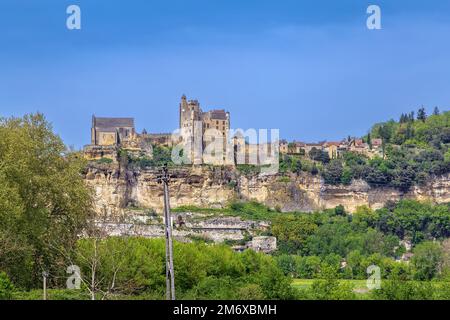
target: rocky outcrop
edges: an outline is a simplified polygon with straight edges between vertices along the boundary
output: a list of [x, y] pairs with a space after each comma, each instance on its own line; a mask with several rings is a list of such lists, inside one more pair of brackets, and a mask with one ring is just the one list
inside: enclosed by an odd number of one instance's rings
[[[348, 186], [341, 185], [335, 186], [324, 184], [320, 177], [304, 173], [298, 176], [294, 174], [286, 176], [260, 174], [251, 176], [239, 175], [236, 171], [229, 168], [211, 167], [204, 166], [200, 167], [182, 167], [170, 170], [171, 175], [170, 190], [170, 202], [172, 207], [186, 206], [209, 207], [213, 208], [224, 207], [233, 199], [254, 200], [284, 211], [311, 211], [343, 205], [348, 211], [353, 211], [357, 206], [366, 205], [373, 208], [380, 208], [389, 200], [398, 200], [403, 198], [423, 200], [428, 200], [438, 203], [450, 202], [450, 175], [439, 177], [434, 179], [424, 186], [414, 186], [409, 192], [405, 193], [393, 188], [383, 187], [372, 188], [365, 181], [357, 180]], [[96, 211], [114, 214], [127, 207], [137, 207], [148, 208], [160, 213], [163, 206], [163, 195], [162, 186], [157, 182], [158, 170], [130, 170], [121, 168], [117, 165], [90, 165], [85, 172], [85, 179], [87, 184], [92, 187], [94, 194]]]
[[258, 252], [270, 253], [276, 251], [277, 249], [277, 241], [276, 237], [270, 236], [260, 236], [256, 237], [253, 237], [252, 241], [250, 242], [248, 247]]
[[[173, 237], [179, 241], [189, 242], [193, 239], [201, 239], [218, 243], [226, 241], [242, 242], [248, 237], [252, 238], [269, 229], [270, 223], [265, 221], [261, 221], [243, 220], [238, 217], [234, 217], [186, 212], [182, 213], [173, 213], [172, 226], [173, 224]], [[122, 218], [110, 217], [105, 221], [98, 220], [96, 225], [104, 236], [137, 236], [149, 238], [153, 238], [164, 237], [164, 222], [159, 216], [149, 215], [143, 210], [136, 210], [124, 209], [125, 213]], [[268, 250], [273, 247], [273, 239], [270, 239], [270, 246], [264, 244], [260, 244], [262, 250]]]

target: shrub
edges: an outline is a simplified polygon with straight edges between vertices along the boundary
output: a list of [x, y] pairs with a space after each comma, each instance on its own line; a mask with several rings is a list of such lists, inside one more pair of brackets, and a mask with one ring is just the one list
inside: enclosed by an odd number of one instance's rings
[[13, 285], [6, 274], [7, 273], [1, 272], [0, 275], [0, 300], [7, 300], [11, 299], [14, 291], [15, 290]]
[[102, 157], [101, 159], [97, 160], [97, 163], [102, 164], [109, 164], [113, 162], [113, 160], [109, 158]]
[[[290, 281], [278, 267], [274, 259], [269, 256], [249, 250], [242, 253], [237, 253], [225, 245], [208, 245], [204, 243], [182, 243], [174, 242], [175, 281], [177, 288], [177, 294], [179, 298], [194, 299], [234, 299], [246, 296], [253, 292], [257, 292], [260, 297], [266, 299], [285, 299], [293, 297]], [[103, 280], [99, 283], [99, 287], [104, 289], [111, 281], [116, 266], [120, 266], [115, 279], [115, 287], [114, 294], [124, 294], [133, 295], [150, 294], [158, 296], [163, 296], [165, 289], [164, 262], [165, 258], [164, 239], [124, 238], [109, 238], [97, 243], [97, 252], [100, 263], [97, 272], [97, 278]], [[91, 257], [94, 253], [93, 240], [84, 239], [79, 241], [79, 253], [81, 258], [77, 262], [84, 277], [90, 278], [90, 266], [86, 257]]]

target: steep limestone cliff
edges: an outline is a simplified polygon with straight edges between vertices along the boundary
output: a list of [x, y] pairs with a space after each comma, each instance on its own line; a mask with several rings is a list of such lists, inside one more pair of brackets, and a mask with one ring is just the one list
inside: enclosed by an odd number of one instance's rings
[[[352, 211], [358, 206], [367, 205], [373, 208], [380, 208], [389, 200], [397, 200], [404, 198], [423, 200], [429, 200], [439, 203], [450, 202], [450, 175], [443, 176], [430, 181], [426, 186], [414, 186], [407, 194], [392, 188], [371, 188], [366, 182], [359, 180], [355, 181], [349, 186], [339, 186], [325, 185], [319, 177], [304, 173], [299, 176], [293, 174], [282, 177], [278, 175], [257, 175], [249, 176], [241, 175], [230, 169], [204, 166], [195, 168], [187, 167], [171, 169], [170, 200], [172, 208], [184, 205], [192, 205], [200, 207], [225, 207], [232, 199], [255, 200], [274, 208], [279, 208], [283, 211], [311, 211], [343, 205], [347, 210]], [[87, 169], [85, 175], [86, 183], [93, 188], [95, 196], [95, 210], [99, 211], [105, 211], [112, 214], [121, 212], [122, 208], [131, 206], [153, 209], [160, 213], [163, 206], [162, 186], [157, 183], [158, 170], [132, 170], [122, 169], [117, 165], [97, 165], [91, 164]]]

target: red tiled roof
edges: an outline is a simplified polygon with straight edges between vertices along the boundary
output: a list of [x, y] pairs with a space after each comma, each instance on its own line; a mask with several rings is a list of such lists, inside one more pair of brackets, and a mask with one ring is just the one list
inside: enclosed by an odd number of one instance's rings
[[332, 141], [324, 143], [324, 145], [328, 146], [327, 145], [339, 146], [343, 143], [339, 142]]

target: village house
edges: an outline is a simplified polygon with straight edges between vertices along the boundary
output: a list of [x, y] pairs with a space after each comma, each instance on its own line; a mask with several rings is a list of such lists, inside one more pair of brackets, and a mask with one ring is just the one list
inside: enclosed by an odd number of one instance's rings
[[297, 141], [293, 141], [295, 142], [292, 142], [289, 149], [290, 149], [290, 153], [293, 154], [305, 155], [306, 144], [303, 142]]
[[372, 148], [377, 149], [381, 148], [382, 146], [382, 139], [380, 138], [374, 138], [376, 139], [371, 139]]
[[366, 143], [361, 139], [354, 138], [349, 142], [348, 147], [349, 151], [354, 152], [360, 154], [366, 155], [369, 149], [369, 145]]
[[304, 147], [305, 153], [308, 157], [310, 152], [313, 148], [314, 148], [318, 150], [322, 150], [323, 148], [323, 144], [321, 143], [306, 143]]
[[381, 156], [382, 154], [382, 139], [377, 139], [379, 138], [373, 139], [371, 141], [371, 145], [370, 145], [362, 140], [362, 139], [352, 138], [348, 144], [348, 150], [365, 156], [369, 158], [372, 158], [376, 156]]
[[279, 152], [282, 154], [288, 154], [289, 150], [288, 145], [290, 144], [286, 141], [288, 140], [283, 139], [281, 140], [280, 141], [279, 148]]
[[323, 146], [323, 151], [327, 152], [330, 159], [335, 159], [340, 157], [342, 152], [343, 148], [342, 142], [336, 142], [330, 141], [332, 142], [327, 142], [323, 143], [322, 148]]

